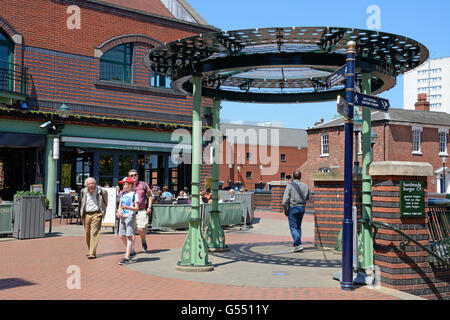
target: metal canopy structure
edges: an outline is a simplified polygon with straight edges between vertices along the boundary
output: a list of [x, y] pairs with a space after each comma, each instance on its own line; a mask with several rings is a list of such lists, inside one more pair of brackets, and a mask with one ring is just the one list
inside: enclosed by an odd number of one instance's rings
[[152, 49], [143, 59], [144, 64], [153, 71], [171, 78], [173, 89], [191, 96], [193, 92], [192, 78], [196, 75], [202, 77], [202, 96], [231, 101], [267, 103], [291, 103], [314, 102], [335, 100], [338, 94], [345, 95], [345, 88], [343, 84], [327, 89], [326, 78], [346, 63], [346, 43], [353, 40], [356, 44], [356, 54], [355, 79], [358, 86], [362, 80], [361, 72], [371, 72], [372, 93], [376, 94], [392, 88], [396, 82], [396, 76], [420, 65], [427, 59], [429, 54], [427, 48], [419, 42], [399, 35], [369, 30], [335, 27], [287, 27], [285, 28], [270, 28], [215, 32], [195, 36], [167, 43]]

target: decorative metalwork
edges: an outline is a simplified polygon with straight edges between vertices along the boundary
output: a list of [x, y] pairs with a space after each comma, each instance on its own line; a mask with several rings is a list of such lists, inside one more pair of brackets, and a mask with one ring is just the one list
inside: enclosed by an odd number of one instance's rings
[[398, 35], [370, 30], [335, 27], [281, 27], [273, 28], [253, 29], [207, 33], [167, 43], [152, 49], [144, 58], [144, 64], [154, 72], [161, 73], [171, 78], [173, 88], [185, 94], [192, 94], [192, 76], [201, 74], [203, 79], [202, 83], [204, 96], [236, 101], [279, 102], [304, 102], [334, 100], [337, 94], [344, 94], [343, 85], [334, 87], [330, 90], [326, 89], [326, 77], [345, 64], [346, 43], [351, 40], [356, 41], [356, 83], [360, 82], [362, 71], [372, 72], [372, 93], [376, 94], [394, 87], [397, 76], [422, 64], [428, 57], [429, 53], [425, 46], [414, 40]]

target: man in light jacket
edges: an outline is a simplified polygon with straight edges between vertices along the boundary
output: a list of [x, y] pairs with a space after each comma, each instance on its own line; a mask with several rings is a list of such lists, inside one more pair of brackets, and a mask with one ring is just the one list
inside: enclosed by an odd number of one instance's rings
[[87, 255], [88, 259], [96, 259], [96, 251], [98, 243], [101, 225], [106, 213], [106, 209], [108, 202], [108, 192], [99, 186], [96, 186], [96, 182], [94, 178], [90, 177], [85, 180], [85, 188], [82, 189], [80, 193], [80, 211], [81, 219], [85, 229], [86, 235], [86, 241], [88, 248], [88, 253]]
[[301, 177], [301, 171], [297, 168], [293, 173], [293, 181], [288, 184], [285, 190], [282, 202], [285, 214], [288, 218], [289, 226], [293, 241], [293, 252], [302, 251], [303, 249], [301, 239], [301, 227], [303, 216], [305, 211], [306, 201], [310, 199], [310, 192], [308, 186], [304, 183], [300, 181]]

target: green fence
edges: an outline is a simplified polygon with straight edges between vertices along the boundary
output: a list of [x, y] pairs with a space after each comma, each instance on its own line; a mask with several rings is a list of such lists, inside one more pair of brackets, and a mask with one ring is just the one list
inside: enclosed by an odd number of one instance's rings
[[7, 201], [3, 201], [0, 205], [0, 234], [12, 234], [13, 230], [12, 229], [12, 222], [13, 206], [13, 202]]
[[[191, 205], [188, 204], [184, 205], [158, 204], [152, 204], [152, 229], [159, 229], [164, 228], [179, 229], [188, 228], [191, 211]], [[230, 225], [241, 224], [243, 211], [241, 202], [232, 202], [228, 203], [220, 203], [219, 206], [221, 225]], [[212, 204], [204, 204], [204, 210], [202, 216], [205, 227], [209, 224], [210, 216], [210, 212], [212, 208]]]
[[[218, 209], [220, 212], [219, 216], [222, 226], [229, 225], [234, 225], [241, 224], [242, 220], [243, 213], [242, 204], [241, 202], [231, 202], [227, 203], [218, 203]], [[209, 225], [210, 217], [210, 212], [212, 209], [212, 204], [204, 204], [204, 225], [207, 226]]]

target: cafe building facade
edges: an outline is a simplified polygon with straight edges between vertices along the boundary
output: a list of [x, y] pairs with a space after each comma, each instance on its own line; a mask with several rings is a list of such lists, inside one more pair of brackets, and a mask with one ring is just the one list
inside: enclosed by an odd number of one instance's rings
[[[179, 142], [173, 138], [173, 131], [180, 128], [190, 131], [192, 124], [192, 98], [178, 93], [170, 88], [170, 79], [154, 74], [143, 65], [142, 58], [153, 46], [217, 29], [208, 24], [184, 1], [147, 0], [144, 7], [141, 1], [106, 0], [102, 1], [40, 0], [28, 1], [12, 0], [0, 2], [0, 198], [11, 201], [15, 192], [41, 186], [55, 212], [56, 194], [66, 188], [78, 191], [83, 187], [84, 179], [92, 175], [101, 186], [114, 186], [133, 168], [138, 170], [140, 179], [159, 186], [168, 185], [173, 192], [190, 186], [191, 165], [172, 161], [171, 151]], [[212, 99], [202, 99], [203, 127], [208, 128]], [[189, 152], [191, 146], [187, 145], [182, 149]]]

